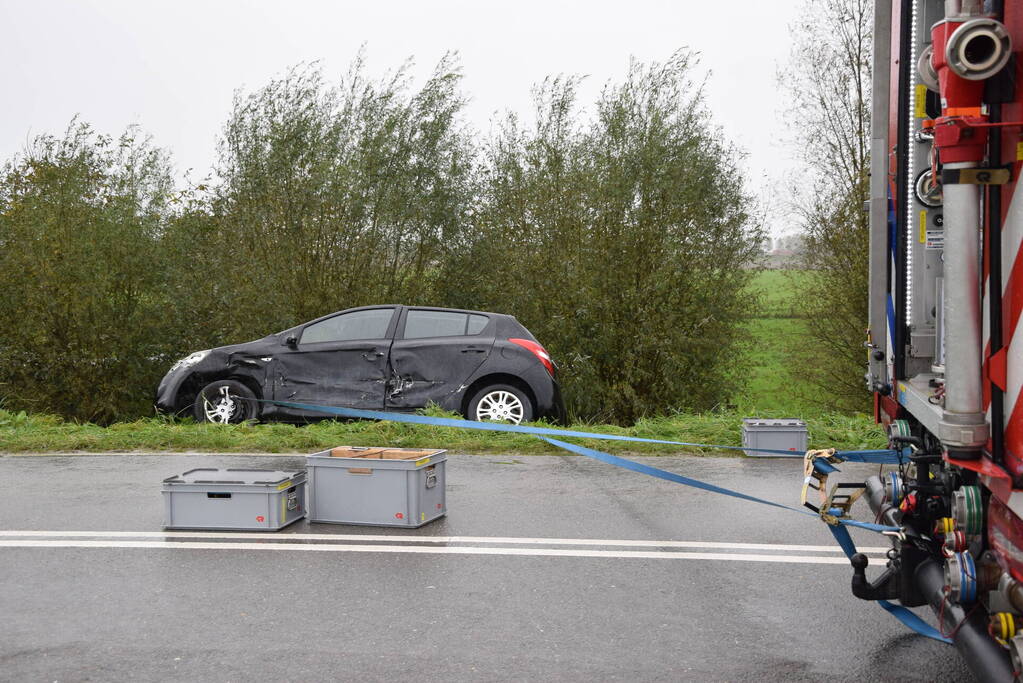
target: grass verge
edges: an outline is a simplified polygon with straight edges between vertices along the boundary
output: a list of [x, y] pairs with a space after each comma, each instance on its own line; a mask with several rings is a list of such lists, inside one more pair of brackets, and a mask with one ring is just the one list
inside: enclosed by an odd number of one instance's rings
[[[339, 445], [359, 445], [444, 448], [454, 453], [479, 454], [561, 454], [565, 453], [533, 436], [385, 422], [355, 421], [350, 422], [328, 421], [302, 426], [279, 424], [214, 425], [164, 421], [155, 418], [104, 426], [63, 421], [60, 417], [0, 411], [0, 451], [17, 453], [46, 452], [174, 452], [178, 451], [225, 452], [307, 453]], [[576, 424], [568, 428], [575, 430], [688, 442], [741, 446], [741, 416], [732, 412], [697, 415], [679, 415], [641, 420], [630, 428], [602, 425]], [[807, 419], [812, 448], [834, 447], [841, 449], [881, 448], [885, 443], [880, 429], [866, 416], [823, 415]], [[682, 453], [736, 455], [740, 452], [650, 444], [621, 443], [587, 440], [591, 446], [621, 454], [665, 455]]]

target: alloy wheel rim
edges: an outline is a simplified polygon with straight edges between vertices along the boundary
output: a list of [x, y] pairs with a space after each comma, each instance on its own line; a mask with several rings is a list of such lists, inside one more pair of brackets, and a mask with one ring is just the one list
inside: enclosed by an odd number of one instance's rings
[[236, 410], [236, 404], [234, 400], [222, 395], [212, 402], [204, 398], [204, 410], [207, 421], [217, 423], [225, 424], [229, 423]]
[[488, 393], [479, 401], [476, 411], [476, 421], [485, 421], [508, 422], [515, 424], [521, 423], [524, 415], [524, 407], [522, 401], [515, 395], [510, 392], [501, 390]]

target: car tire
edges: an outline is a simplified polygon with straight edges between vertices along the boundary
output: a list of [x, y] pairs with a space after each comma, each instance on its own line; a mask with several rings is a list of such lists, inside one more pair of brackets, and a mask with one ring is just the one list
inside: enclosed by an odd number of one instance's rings
[[236, 424], [258, 417], [258, 404], [254, 401], [255, 393], [239, 381], [231, 380], [218, 380], [205, 386], [196, 397], [193, 407], [193, 415], [196, 421], [223, 424]]
[[519, 388], [506, 384], [496, 384], [485, 387], [476, 393], [469, 402], [467, 419], [484, 422], [502, 422], [516, 424], [533, 421], [534, 417], [534, 410], [531, 402], [525, 393]]

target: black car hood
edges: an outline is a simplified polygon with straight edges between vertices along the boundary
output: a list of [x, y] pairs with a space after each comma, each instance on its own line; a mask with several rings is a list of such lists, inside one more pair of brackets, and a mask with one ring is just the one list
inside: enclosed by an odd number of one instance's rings
[[208, 367], [212, 364], [218, 365], [227, 364], [240, 358], [269, 357], [287, 349], [283, 342], [285, 337], [283, 332], [248, 342], [218, 347], [211, 349], [209, 355], [202, 361], [201, 366]]
[[263, 338], [247, 342], [219, 347], [211, 349], [211, 354], [215, 353], [225, 355], [229, 355], [237, 353], [248, 354], [270, 354], [278, 352], [282, 347], [286, 348], [283, 343], [283, 333], [268, 336]]

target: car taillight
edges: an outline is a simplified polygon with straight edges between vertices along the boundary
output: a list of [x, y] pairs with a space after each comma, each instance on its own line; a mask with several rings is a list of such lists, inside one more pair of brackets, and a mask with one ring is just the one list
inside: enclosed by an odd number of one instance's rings
[[555, 371], [555, 367], [552, 359], [548, 352], [538, 343], [531, 340], [516, 338], [512, 338], [507, 341], [518, 345], [526, 349], [535, 355], [552, 377]]
[[1003, 503], [992, 495], [989, 505], [988, 536], [991, 546], [1005, 561], [1012, 576], [1018, 581], [1023, 581], [1023, 521]]

